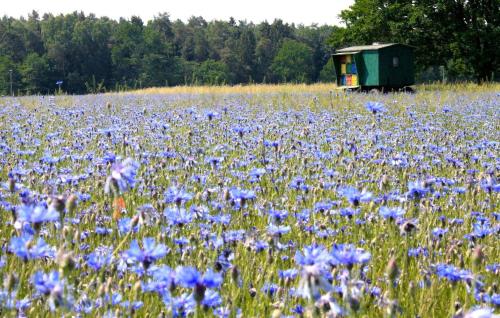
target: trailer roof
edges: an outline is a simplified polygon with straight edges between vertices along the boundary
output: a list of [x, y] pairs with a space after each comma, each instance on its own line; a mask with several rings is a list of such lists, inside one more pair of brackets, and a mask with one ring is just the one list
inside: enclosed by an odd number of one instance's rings
[[357, 53], [361, 51], [372, 50], [377, 50], [391, 46], [398, 45], [400, 45], [407, 46], [407, 45], [396, 43], [375, 43], [371, 45], [354, 46], [336, 50], [336, 55], [342, 55], [338, 53]]

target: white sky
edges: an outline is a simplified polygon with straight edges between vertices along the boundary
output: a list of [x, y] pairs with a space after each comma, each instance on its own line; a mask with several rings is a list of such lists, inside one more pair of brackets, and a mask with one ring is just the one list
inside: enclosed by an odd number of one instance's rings
[[237, 20], [245, 20], [257, 23], [264, 21], [272, 22], [276, 18], [281, 18], [284, 22], [309, 25], [313, 23], [334, 25], [339, 23], [338, 16], [341, 10], [349, 7], [355, 0], [247, 0], [243, 1], [231, 0], [178, 0], [174, 1], [168, 0], [79, 0], [0, 0], [0, 16], [6, 15], [18, 18], [22, 16], [27, 17], [32, 10], [36, 10], [41, 15], [45, 13], [70, 13], [74, 11], [82, 11], [87, 14], [92, 12], [98, 16], [107, 16], [114, 19], [121, 17], [129, 18], [133, 15], [139, 15], [145, 22], [162, 12], [170, 13], [171, 20], [179, 19], [186, 21], [191, 16], [202, 16], [208, 21], [215, 19], [228, 20], [231, 16]]

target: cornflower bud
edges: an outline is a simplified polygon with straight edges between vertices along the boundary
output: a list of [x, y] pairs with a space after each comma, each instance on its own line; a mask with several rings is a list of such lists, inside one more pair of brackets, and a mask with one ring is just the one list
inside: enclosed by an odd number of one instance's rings
[[73, 194], [72, 194], [67, 198], [66, 203], [66, 209], [69, 215], [73, 215], [74, 211], [75, 212], [77, 205], [77, 196]]
[[386, 268], [386, 273], [391, 282], [395, 281], [399, 275], [399, 270], [395, 257], [392, 257], [389, 261]]

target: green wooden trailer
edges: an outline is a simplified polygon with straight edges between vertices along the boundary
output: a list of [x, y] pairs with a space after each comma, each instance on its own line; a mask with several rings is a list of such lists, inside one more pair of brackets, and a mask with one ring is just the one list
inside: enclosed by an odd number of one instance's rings
[[394, 43], [373, 43], [372, 45], [356, 46], [344, 48], [336, 51], [332, 56], [335, 69], [337, 86], [340, 88], [369, 90], [373, 89], [382, 90], [391, 90], [407, 88], [414, 83], [413, 47], [407, 45]]

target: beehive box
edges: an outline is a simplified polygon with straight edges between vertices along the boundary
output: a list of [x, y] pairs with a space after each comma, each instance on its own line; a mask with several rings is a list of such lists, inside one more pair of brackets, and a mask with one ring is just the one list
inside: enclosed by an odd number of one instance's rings
[[[348, 47], [337, 51], [333, 56], [337, 79], [337, 85], [342, 86], [354, 86], [368, 88], [372, 87], [394, 89], [414, 85], [413, 47], [404, 44], [390, 43], [385, 44], [375, 43], [371, 45]], [[343, 76], [348, 74], [352, 75], [350, 80], [346, 77], [343, 81]]]

